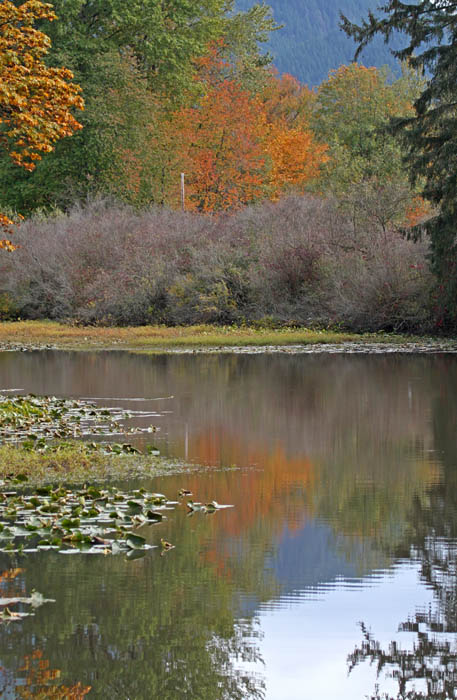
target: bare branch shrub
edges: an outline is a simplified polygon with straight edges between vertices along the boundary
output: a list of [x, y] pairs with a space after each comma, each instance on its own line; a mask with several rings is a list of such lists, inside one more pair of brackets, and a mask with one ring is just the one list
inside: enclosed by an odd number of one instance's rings
[[[432, 281], [426, 261], [427, 245], [408, 241], [392, 227], [388, 228], [373, 203], [373, 217], [354, 218], [346, 202], [309, 196], [284, 199], [275, 204], [268, 202], [217, 218], [156, 208], [140, 212], [103, 198], [74, 207], [66, 214], [30, 219], [19, 227], [15, 240], [22, 246], [13, 254], [1, 255], [2, 282], [0, 294], [6, 295], [9, 315], [12, 308], [21, 318], [47, 318], [88, 323], [130, 325], [153, 323], [182, 324], [205, 322], [224, 323], [258, 320], [268, 316], [282, 323], [341, 325], [360, 330], [425, 330], [433, 324], [429, 306]], [[363, 206], [369, 213], [370, 203], [365, 195]]]

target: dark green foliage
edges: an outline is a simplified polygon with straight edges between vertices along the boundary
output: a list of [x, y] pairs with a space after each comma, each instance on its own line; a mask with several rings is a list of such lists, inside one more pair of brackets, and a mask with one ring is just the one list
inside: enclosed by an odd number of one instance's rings
[[457, 229], [457, 110], [457, 1], [443, 0], [438, 3], [427, 0], [407, 4], [398, 0], [391, 0], [379, 8], [384, 14], [379, 17], [371, 12], [361, 26], [353, 25], [347, 18], [343, 18], [343, 26], [347, 34], [358, 42], [360, 50], [376, 36], [381, 34], [387, 42], [394, 32], [401, 30], [409, 37], [409, 45], [404, 49], [395, 53], [399, 59], [410, 59], [412, 67], [428, 72], [430, 77], [422, 93], [414, 103], [415, 115], [407, 119], [396, 120], [393, 127], [402, 135], [407, 151], [407, 157], [413, 182], [423, 182], [423, 195], [438, 208], [439, 212], [425, 224], [425, 228], [431, 239], [431, 254], [432, 266], [440, 284], [437, 301], [443, 326], [453, 329], [457, 328], [457, 281], [456, 277], [457, 257], [456, 233]]
[[[280, 72], [291, 73], [301, 81], [311, 86], [319, 84], [327, 77], [329, 71], [352, 61], [356, 47], [353, 41], [343, 34], [339, 26], [340, 11], [345, 13], [352, 21], [358, 21], [371, 9], [375, 8], [378, 0], [300, 0], [269, 0], [276, 21], [284, 27], [280, 30], [273, 33], [267, 46], [273, 57], [274, 64]], [[398, 74], [399, 70], [398, 63], [381, 40], [377, 40], [364, 51], [361, 57], [362, 63], [367, 66], [378, 66], [387, 65]], [[237, 6], [242, 9], [252, 6], [254, 0], [237, 0]], [[398, 37], [393, 37], [392, 46], [398, 48], [400, 44]]]
[[114, 49], [132, 51], [145, 70], [154, 89], [177, 93], [186, 86], [192, 74], [191, 58], [204, 54], [208, 42], [220, 36], [224, 29], [225, 13], [232, 5], [231, 0], [200, 0], [197, 4], [183, 0], [168, 0], [159, 3], [155, 0], [131, 0], [127, 3], [122, 0], [55, 0], [53, 4], [59, 22], [45, 23], [44, 29], [51, 39], [53, 47], [52, 56], [58, 61], [65, 57], [67, 65], [83, 78], [91, 71], [95, 58]]

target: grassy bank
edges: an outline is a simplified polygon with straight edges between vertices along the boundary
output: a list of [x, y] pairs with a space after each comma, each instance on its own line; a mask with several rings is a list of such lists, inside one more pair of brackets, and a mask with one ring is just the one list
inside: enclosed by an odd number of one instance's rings
[[262, 346], [274, 346], [302, 344], [358, 342], [378, 342], [403, 343], [412, 339], [405, 336], [386, 334], [362, 334], [304, 329], [280, 329], [276, 330], [248, 327], [201, 325], [171, 328], [163, 326], [111, 327], [87, 327], [67, 325], [49, 321], [19, 321], [0, 323], [0, 348], [19, 347], [35, 348], [52, 347], [62, 349], [118, 349], [161, 350], [185, 348]]
[[179, 472], [183, 467], [178, 464], [169, 463], [161, 457], [150, 455], [117, 455], [88, 450], [82, 442], [63, 447], [57, 453], [30, 451], [19, 446], [7, 445], [0, 445], [0, 481], [4, 481], [7, 486], [13, 486], [17, 483], [33, 486], [45, 483], [63, 483], [71, 485], [99, 482], [110, 480], [123, 480], [138, 476], [149, 477], [162, 476], [166, 474]]

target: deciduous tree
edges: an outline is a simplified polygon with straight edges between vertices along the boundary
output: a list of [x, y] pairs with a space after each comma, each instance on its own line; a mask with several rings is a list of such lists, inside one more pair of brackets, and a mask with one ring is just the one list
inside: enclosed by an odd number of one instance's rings
[[303, 191], [311, 180], [316, 178], [325, 159], [326, 146], [316, 142], [306, 119], [307, 104], [310, 100], [309, 91], [291, 77], [282, 79], [273, 74], [269, 74], [264, 91], [252, 93], [238, 81], [232, 65], [225, 57], [224, 42], [217, 42], [199, 62], [197, 79], [205, 91], [198, 102], [180, 111], [172, 121], [170, 127], [181, 147], [181, 157], [177, 164], [186, 172], [188, 187], [188, 205], [200, 211], [213, 211], [231, 209], [266, 198], [274, 199], [291, 191]]
[[270, 161], [269, 179], [270, 183], [270, 197], [274, 199], [291, 192], [303, 192], [320, 174], [322, 165], [327, 161], [327, 145], [318, 142], [310, 127], [310, 119], [316, 97], [315, 93], [299, 83], [294, 77], [287, 74], [280, 76], [272, 71], [268, 82], [261, 96], [268, 126], [265, 135], [265, 149]]
[[208, 45], [223, 36], [225, 56], [230, 57], [232, 78], [251, 92], [259, 91], [265, 83], [270, 56], [260, 53], [259, 45], [275, 26], [268, 6], [263, 3], [255, 5], [246, 12], [235, 12], [233, 0], [177, 0], [121, 2], [117, 0], [55, 0], [54, 7], [60, 21], [51, 23], [44, 19], [39, 27], [51, 37], [52, 48], [46, 59], [50, 66], [64, 65], [72, 70], [84, 93], [86, 108], [80, 120], [85, 128], [71, 139], [65, 139], [57, 144], [55, 152], [41, 162], [30, 176], [11, 167], [7, 159], [0, 159], [0, 205], [29, 213], [36, 208], [65, 207], [88, 195], [113, 192], [124, 200], [137, 205], [169, 202], [168, 191], [176, 180], [174, 171], [176, 142], [169, 127], [169, 112], [192, 104], [201, 96], [202, 86], [194, 78], [200, 58], [205, 55]]
[[182, 110], [177, 114], [174, 123], [182, 154], [182, 169], [187, 173], [188, 189], [187, 201], [191, 209], [202, 211], [214, 211], [237, 207], [252, 202], [261, 197], [264, 188], [263, 173], [265, 166], [265, 154], [262, 141], [266, 121], [259, 100], [241, 87], [235, 80], [218, 76], [217, 67], [224, 68], [224, 62], [218, 59], [214, 50], [210, 59], [204, 59], [201, 76], [205, 81], [205, 93], [197, 104]]
[[[34, 169], [36, 161], [40, 160], [43, 154], [53, 150], [55, 142], [82, 127], [70, 111], [74, 108], [83, 109], [80, 87], [71, 82], [73, 74], [65, 68], [50, 68], [45, 64], [44, 59], [50, 47], [50, 40], [45, 34], [33, 27], [37, 20], [53, 21], [56, 17], [50, 5], [36, 0], [29, 0], [17, 7], [8, 0], [0, 2], [0, 146], [7, 152], [14, 163], [30, 171]], [[0, 241], [0, 247], [12, 249], [11, 241]], [[7, 226], [12, 222], [3, 216], [0, 223]]]

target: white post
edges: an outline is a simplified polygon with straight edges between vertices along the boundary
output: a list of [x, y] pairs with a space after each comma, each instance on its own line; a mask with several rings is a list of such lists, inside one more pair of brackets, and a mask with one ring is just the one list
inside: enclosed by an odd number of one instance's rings
[[185, 174], [181, 172], [181, 205], [183, 212], [185, 209]]

